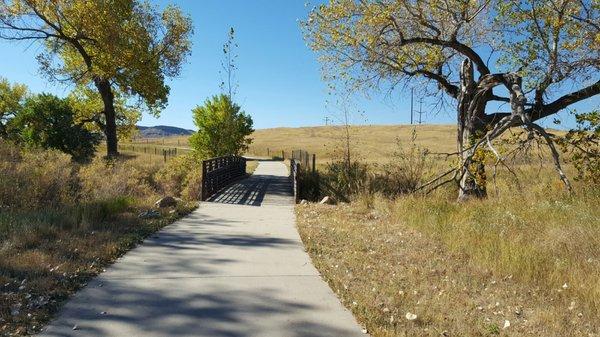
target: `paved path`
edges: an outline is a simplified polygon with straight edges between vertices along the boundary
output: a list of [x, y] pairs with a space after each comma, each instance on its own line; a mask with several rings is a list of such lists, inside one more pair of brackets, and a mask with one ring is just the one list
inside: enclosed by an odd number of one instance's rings
[[166, 337], [175, 336], [277, 336], [364, 336], [351, 314], [343, 307], [313, 266], [304, 250], [294, 224], [293, 203], [285, 165], [280, 162], [261, 162], [253, 176], [231, 187], [210, 202], [204, 203], [191, 215], [167, 227], [142, 245], [128, 253], [68, 302], [57, 319], [48, 326], [42, 336], [110, 336], [121, 337], [154, 336]]

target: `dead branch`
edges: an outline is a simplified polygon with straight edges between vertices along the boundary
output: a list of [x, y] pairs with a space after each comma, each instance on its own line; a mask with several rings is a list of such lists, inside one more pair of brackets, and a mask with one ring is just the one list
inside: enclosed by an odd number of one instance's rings
[[428, 190], [425, 194], [427, 194], [447, 183], [453, 181], [457, 174], [458, 170], [457, 168], [453, 168], [449, 170], [429, 181], [420, 186], [413, 190], [413, 193], [417, 192], [437, 182], [441, 179], [451, 174], [451, 173], [455, 173], [456, 174], [452, 178], [445, 181], [436, 185], [432, 188]]
[[527, 126], [532, 129], [541, 136], [543, 137], [551, 151], [552, 156], [554, 163], [555, 168], [559, 175], [561, 180], [564, 184], [569, 193], [573, 194], [573, 190], [569, 180], [566, 175], [562, 169], [560, 162], [560, 157], [558, 152], [550, 135], [540, 126], [532, 122], [528, 122]]

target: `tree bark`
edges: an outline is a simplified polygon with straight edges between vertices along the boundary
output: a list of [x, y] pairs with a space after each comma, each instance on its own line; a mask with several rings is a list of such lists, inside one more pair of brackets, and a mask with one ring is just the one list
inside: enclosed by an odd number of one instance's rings
[[465, 127], [462, 133], [462, 137], [467, 144], [467, 149], [463, 149], [461, 156], [461, 166], [458, 201], [464, 201], [473, 198], [483, 198], [487, 197], [487, 188], [486, 190], [487, 178], [485, 168], [485, 164], [483, 158], [479, 158], [477, 155], [473, 156], [473, 150], [469, 149], [468, 148], [474, 145], [480, 138], [484, 134], [484, 130], [471, 127]]
[[105, 79], [96, 79], [95, 84], [102, 98], [104, 106], [104, 113], [106, 121], [104, 131], [106, 137], [107, 149], [107, 157], [112, 158], [119, 156], [118, 149], [118, 143], [116, 121], [116, 115], [114, 105], [114, 95], [109, 81]]
[[473, 66], [472, 61], [466, 60], [462, 63], [461, 70], [461, 85], [458, 97], [457, 126], [458, 140], [458, 152], [460, 153], [461, 163], [458, 201], [463, 201], [472, 198], [485, 198], [487, 195], [485, 165], [483, 159], [474, 154], [472, 147], [485, 133], [486, 127], [484, 122], [485, 112], [485, 106], [488, 98], [491, 92], [478, 90], [477, 85], [474, 79]]

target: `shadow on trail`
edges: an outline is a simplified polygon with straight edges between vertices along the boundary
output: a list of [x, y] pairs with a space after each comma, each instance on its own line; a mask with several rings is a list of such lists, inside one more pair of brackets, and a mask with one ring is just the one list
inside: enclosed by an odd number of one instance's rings
[[[49, 331], [43, 332], [41, 336], [114, 336], [118, 332], [132, 331], [132, 336], [205, 336], [224, 337], [261, 336], [263, 332], [277, 329], [285, 331], [285, 335], [294, 337], [345, 336], [348, 331], [343, 331], [328, 322], [321, 323], [312, 317], [315, 306], [306, 303], [304, 299], [289, 295], [290, 290], [305, 282], [321, 282], [319, 278], [307, 277], [298, 281], [283, 274], [278, 281], [265, 285], [262, 276], [233, 276], [236, 281], [228, 287], [222, 287], [223, 278], [219, 274], [219, 265], [239, 263], [244, 256], [238, 258], [224, 253], [225, 249], [259, 250], [263, 248], [274, 249], [299, 249], [298, 242], [281, 238], [232, 232], [226, 233], [210, 230], [213, 224], [224, 224], [226, 220], [204, 216], [199, 219], [203, 225], [186, 227], [163, 232], [151, 237], [141, 246], [129, 252], [121, 263], [116, 264], [100, 277], [90, 283], [79, 299], [71, 301]], [[188, 290], [197, 288], [202, 283], [202, 292]], [[290, 315], [300, 317], [289, 320]], [[255, 317], [266, 317], [257, 321]]]
[[252, 175], [252, 176], [233, 184], [219, 192], [208, 200], [209, 202], [255, 206], [261, 206], [265, 201], [265, 196], [268, 195], [275, 198], [280, 197], [288, 197], [293, 195], [290, 179], [287, 177], [267, 175]]
[[[213, 276], [222, 264], [233, 263], [240, 263], [239, 259], [234, 259], [227, 255], [222, 255], [228, 252], [235, 252], [240, 250], [274, 248], [279, 250], [300, 249], [298, 242], [291, 240], [265, 235], [234, 232], [229, 232], [226, 228], [243, 221], [228, 220], [204, 216], [196, 217], [192, 216], [179, 222], [185, 223], [190, 220], [193, 225], [176, 227], [157, 233], [145, 240], [143, 244], [132, 250], [123, 258], [127, 262], [114, 264], [103, 276], [113, 279], [115, 275], [127, 275], [123, 278], [143, 277], [147, 275], [165, 275], [169, 274], [207, 276]], [[216, 256], [213, 252], [220, 252], [221, 256]], [[165, 264], [165, 255], [169, 258]]]
[[[258, 291], [254, 288], [246, 289], [242, 288], [225, 291], [209, 284], [205, 294], [191, 294], [177, 291], [177, 287], [181, 287], [182, 280], [160, 280], [163, 284], [160, 288], [148, 286], [148, 281], [128, 280], [126, 284], [120, 283], [118, 287], [111, 283], [92, 289], [94, 306], [90, 308], [85, 301], [81, 301], [68, 309], [77, 312], [78, 320], [65, 320], [43, 335], [51, 337], [65, 336], [113, 336], [116, 326], [123, 331], [135, 331], [136, 336], [148, 334], [154, 336], [207, 336], [220, 337], [257, 336], [264, 331], [264, 322], [248, 319], [249, 314], [252, 317], [279, 317], [284, 320], [285, 316], [293, 312], [313, 310], [312, 306], [295, 301], [283, 299], [278, 296], [281, 290], [264, 287]], [[328, 325], [306, 320], [285, 321], [287, 336], [297, 337], [330, 336], [344, 336], [347, 332]], [[112, 307], [115, 297], [120, 305], [116, 308]], [[76, 325], [78, 330], [71, 330]]]

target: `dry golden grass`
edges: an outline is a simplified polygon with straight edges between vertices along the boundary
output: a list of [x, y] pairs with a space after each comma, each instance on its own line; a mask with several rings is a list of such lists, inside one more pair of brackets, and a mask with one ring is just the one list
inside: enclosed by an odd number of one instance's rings
[[258, 165], [258, 161], [252, 160], [248, 160], [246, 163], [246, 171], [249, 175], [253, 174], [256, 169]]
[[[600, 241], [600, 192], [582, 183], [576, 184], [577, 193], [574, 197], [567, 194], [552, 169], [522, 163], [516, 168], [524, 189], [515, 189], [513, 180], [503, 171], [498, 178], [498, 195], [490, 188], [490, 198], [462, 203], [455, 202], [456, 191], [450, 187], [428, 196], [405, 196], [392, 201], [375, 195], [363, 195], [350, 204], [335, 206], [308, 205], [297, 207], [299, 228], [304, 242], [317, 267], [346, 304], [374, 336], [440, 336], [445, 330], [447, 336], [597, 336], [600, 332]], [[419, 315], [417, 321], [409, 321], [404, 316], [409, 312]], [[503, 329], [506, 320], [510, 321], [510, 327]]]
[[140, 212], [151, 208], [165, 188], [154, 179], [162, 169], [174, 170], [175, 161], [164, 164], [133, 157], [125, 157], [109, 165], [99, 157], [91, 163], [81, 166], [71, 162], [69, 157], [55, 151], [24, 150], [0, 141], [0, 241], [0, 336], [23, 335], [37, 332], [64, 300], [110, 263], [147, 236], [195, 208], [196, 202], [181, 202], [172, 213], [167, 210], [161, 211], [157, 218], [149, 219], [137, 217]]
[[[357, 152], [357, 158], [370, 163], [386, 160], [397, 148], [397, 143], [406, 144], [410, 143], [413, 135], [413, 129], [416, 133], [416, 144], [436, 152], [456, 152], [456, 126], [452, 125], [358, 125], [349, 127], [353, 137], [351, 141], [352, 146]], [[255, 131], [251, 136], [253, 141], [246, 155], [260, 157], [280, 157], [283, 151], [287, 159], [290, 155], [292, 150], [301, 149], [317, 155], [317, 161], [320, 166], [339, 157], [335, 154], [344, 140], [344, 129], [339, 126], [320, 126], [316, 127], [280, 128], [260, 129]], [[141, 139], [135, 140], [131, 143], [122, 143], [125, 148], [133, 144], [137, 145], [140, 150], [147, 146], [149, 151], [155, 147], [188, 149], [188, 135], [153, 139]]]
[[[441, 152], [450, 152], [455, 151], [455, 127], [451, 125], [374, 125], [370, 126], [351, 126], [351, 131], [353, 135], [353, 146], [361, 151], [357, 154], [367, 162], [375, 162], [390, 155], [396, 148], [397, 140], [404, 143], [410, 142], [413, 129], [417, 131], [417, 144], [426, 147], [434, 148]], [[321, 165], [330, 161], [334, 155], [335, 150], [343, 140], [344, 131], [342, 127], [336, 126], [322, 126], [320, 127], [276, 128], [256, 130], [252, 135], [253, 141], [247, 154], [251, 156], [266, 157], [281, 156], [282, 150], [288, 158], [292, 150], [301, 149], [317, 154], [317, 160]], [[157, 139], [139, 140], [122, 145], [126, 147], [135, 144], [141, 149], [148, 147], [148, 151], [154, 147], [178, 147], [183, 149], [188, 147], [188, 136], [178, 136]]]
[[[352, 140], [352, 147], [358, 150], [357, 156], [367, 162], [377, 162], [387, 157], [395, 151], [398, 140], [402, 143], [407, 143], [411, 140], [413, 129], [418, 133], [416, 143], [424, 147], [434, 148], [441, 152], [450, 152], [455, 151], [455, 127], [448, 125], [424, 125], [420, 126], [400, 125], [374, 125], [372, 126], [351, 126]], [[322, 127], [279, 128], [258, 130], [252, 135], [253, 141], [248, 152], [254, 155], [267, 155], [267, 147], [271, 155], [280, 156], [283, 149], [289, 155], [290, 150], [301, 149], [317, 154], [317, 161], [322, 164], [330, 161], [343, 141], [344, 131], [342, 127], [336, 126], [324, 126]]]
[[140, 209], [149, 207], [123, 199], [106, 202], [91, 203], [57, 210], [18, 211], [0, 215], [0, 222], [12, 219], [13, 227], [8, 231], [1, 231], [2, 240], [0, 246], [0, 287], [2, 291], [0, 298], [0, 336], [25, 335], [37, 332], [47, 322], [58, 309], [61, 303], [121, 255], [141, 242], [144, 238], [192, 210], [196, 205], [189, 203], [181, 204], [175, 213], [164, 211], [158, 219], [139, 219], [137, 215]]

